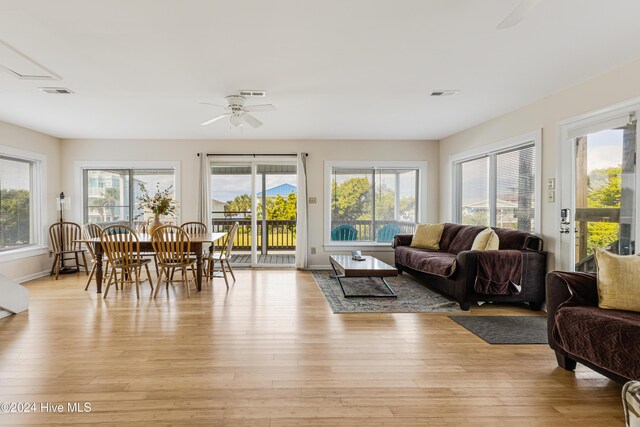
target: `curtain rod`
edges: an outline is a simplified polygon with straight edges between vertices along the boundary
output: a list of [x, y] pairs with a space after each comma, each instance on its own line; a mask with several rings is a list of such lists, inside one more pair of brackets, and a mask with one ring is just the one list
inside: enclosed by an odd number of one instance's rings
[[[219, 154], [207, 153], [206, 156], [209, 157], [213, 156], [218, 157], [237, 157], [242, 156], [263, 157], [297, 157], [299, 154], [290, 154], [292, 153], [284, 154], [245, 154], [247, 153], [239, 154]], [[302, 153], [307, 157], [308, 157], [308, 153]], [[197, 156], [200, 156], [200, 153], [197, 153]]]

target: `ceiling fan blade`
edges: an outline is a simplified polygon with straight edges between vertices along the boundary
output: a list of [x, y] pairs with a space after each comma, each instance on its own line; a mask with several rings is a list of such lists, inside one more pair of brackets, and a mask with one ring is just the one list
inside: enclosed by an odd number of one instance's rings
[[526, 16], [528, 12], [536, 6], [541, 0], [523, 0], [496, 28], [500, 30], [509, 28], [514, 26], [521, 22]]
[[249, 112], [260, 112], [275, 111], [276, 109], [274, 105], [270, 104], [263, 104], [259, 105], [253, 105], [244, 107], [244, 111]]
[[202, 126], [208, 125], [230, 115], [230, 113], [224, 113], [226, 114], [222, 114], [215, 117], [200, 124]]
[[261, 127], [263, 123], [253, 116], [247, 113], [246, 113], [242, 115], [242, 119], [251, 126], [255, 128]]
[[207, 105], [223, 108], [225, 108], [226, 110], [227, 106], [221, 106], [223, 105], [215, 104], [206, 102], [202, 102], [199, 104], [203, 105]]

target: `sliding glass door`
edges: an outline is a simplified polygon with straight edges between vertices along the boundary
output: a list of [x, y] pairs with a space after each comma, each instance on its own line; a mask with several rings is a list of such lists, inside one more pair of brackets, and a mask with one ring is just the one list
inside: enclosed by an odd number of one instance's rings
[[296, 165], [278, 163], [274, 164], [257, 164], [255, 178], [256, 198], [256, 253], [255, 264], [259, 266], [284, 265], [290, 266], [295, 265], [296, 233], [297, 203], [296, 178]]
[[211, 187], [212, 225], [214, 231], [228, 231], [235, 222], [240, 223], [234, 246], [231, 262], [237, 266], [272, 267], [295, 266], [296, 230], [297, 207], [296, 202], [296, 163], [290, 160], [258, 159], [234, 161], [230, 160], [218, 161], [214, 159], [211, 165]]

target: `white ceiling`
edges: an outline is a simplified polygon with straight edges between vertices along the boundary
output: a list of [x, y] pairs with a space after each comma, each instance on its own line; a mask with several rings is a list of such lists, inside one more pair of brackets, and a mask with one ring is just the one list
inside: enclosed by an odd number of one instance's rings
[[[0, 119], [59, 137], [80, 138], [404, 139], [438, 139], [517, 108], [640, 57], [637, 20], [640, 15], [640, 0], [543, 0], [519, 26], [499, 32], [495, 27], [521, 0], [198, 0], [0, 0], [0, 39], [64, 78], [57, 82], [19, 80], [5, 72], [0, 72]], [[266, 89], [267, 99], [251, 99], [249, 103], [274, 103], [278, 111], [254, 114], [266, 124], [260, 128], [231, 129], [223, 120], [204, 128], [198, 125], [219, 111], [200, 102], [224, 103], [222, 98], [241, 89]], [[63, 86], [75, 91], [76, 95], [47, 95], [35, 89], [39, 86]], [[433, 89], [461, 89], [459, 96], [434, 99], [426, 95]]]

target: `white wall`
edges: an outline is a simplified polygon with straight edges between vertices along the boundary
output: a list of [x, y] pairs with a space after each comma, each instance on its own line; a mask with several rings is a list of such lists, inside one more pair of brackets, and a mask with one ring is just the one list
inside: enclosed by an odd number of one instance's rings
[[[308, 152], [308, 196], [317, 198], [318, 204], [309, 206], [309, 247], [317, 247], [317, 255], [309, 255], [309, 265], [328, 265], [328, 256], [322, 249], [323, 242], [324, 160], [376, 160], [409, 161], [424, 160], [428, 162], [426, 179], [423, 183], [427, 189], [427, 197], [422, 206], [426, 221], [437, 221], [439, 210], [438, 206], [439, 170], [438, 141], [411, 141], [307, 140], [302, 141], [248, 140], [96, 140], [73, 139], [62, 141], [62, 189], [77, 200], [81, 200], [81, 194], [74, 194], [76, 187], [76, 162], [101, 161], [179, 161], [181, 169], [181, 221], [197, 220], [198, 152], [243, 154], [260, 153], [287, 153]], [[393, 258], [392, 252], [377, 254], [390, 263]], [[79, 223], [83, 218], [75, 218]]]
[[[558, 130], [558, 122], [576, 116], [593, 111], [640, 96], [640, 61], [635, 61], [624, 66], [514, 111], [443, 139], [440, 143], [440, 220], [449, 221], [452, 217], [452, 202], [450, 156], [482, 146], [491, 144], [541, 128], [543, 129], [542, 157], [542, 182], [544, 190], [548, 178], [556, 178], [559, 165], [556, 159], [559, 153]], [[550, 251], [549, 269], [553, 269], [557, 260], [554, 255], [559, 249], [559, 200], [560, 189], [557, 190], [555, 203], [546, 203], [546, 191], [543, 191], [541, 228], [546, 250]]]
[[[19, 149], [37, 153], [46, 156], [47, 164], [47, 185], [46, 200], [47, 204], [44, 210], [43, 225], [47, 227], [58, 217], [55, 207], [55, 197], [60, 191], [60, 161], [61, 146], [60, 141], [56, 138], [4, 122], [0, 122], [0, 145], [8, 146]], [[0, 261], [0, 272], [9, 278], [22, 280], [34, 277], [45, 271], [49, 270], [51, 266], [51, 258], [46, 254], [9, 261]]]

